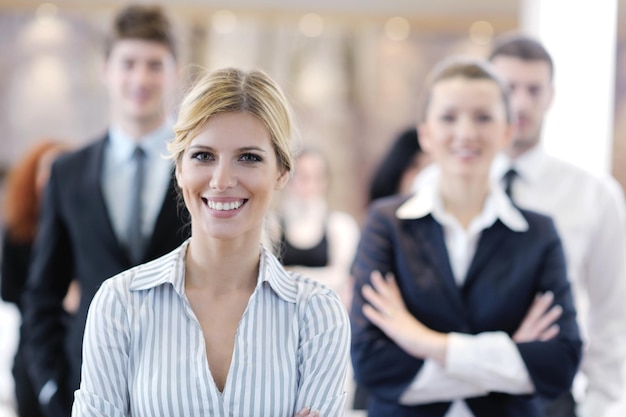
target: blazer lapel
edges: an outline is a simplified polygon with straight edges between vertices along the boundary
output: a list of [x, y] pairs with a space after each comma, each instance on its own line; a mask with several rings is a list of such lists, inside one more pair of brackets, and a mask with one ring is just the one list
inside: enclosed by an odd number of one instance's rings
[[163, 252], [165, 248], [176, 246], [180, 242], [184, 241], [189, 235], [186, 225], [189, 223], [188, 213], [182, 201], [178, 204], [179, 201], [174, 172], [172, 169], [171, 179], [158, 216], [147, 248], [144, 257], [146, 260], [154, 258]]
[[452, 305], [463, 317], [465, 313], [465, 309], [460, 291], [454, 279], [444, 239], [444, 235], [441, 225], [430, 216], [427, 220], [424, 228], [416, 227], [415, 233], [417, 233], [419, 240], [423, 243], [422, 247], [424, 252], [423, 256], [429, 257], [442, 278], [442, 286], [445, 293]]
[[496, 223], [489, 228], [484, 230], [481, 235], [478, 243], [475, 255], [469, 268], [464, 286], [464, 288], [469, 288], [473, 282], [479, 278], [483, 269], [488, 262], [493, 261], [494, 254], [497, 250], [508, 229], [497, 219]]
[[120, 243], [114, 231], [103, 194], [101, 186], [101, 180], [105, 146], [108, 139], [108, 135], [96, 143], [89, 153], [87, 157], [83, 191], [85, 204], [92, 215], [95, 221], [89, 226], [94, 228], [94, 232], [102, 237], [102, 241], [118, 254], [118, 259], [127, 259], [127, 256]]

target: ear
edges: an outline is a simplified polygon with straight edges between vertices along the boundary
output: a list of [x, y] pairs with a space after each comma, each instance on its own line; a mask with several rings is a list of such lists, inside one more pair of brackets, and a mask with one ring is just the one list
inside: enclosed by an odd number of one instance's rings
[[180, 169], [178, 164], [176, 164], [175, 171], [175, 175], [176, 183], [180, 189], [181, 188], [181, 178]]
[[430, 130], [427, 123], [423, 122], [418, 124], [417, 128], [418, 132], [418, 139], [420, 146], [424, 152], [424, 153], [431, 154], [432, 144], [432, 139], [430, 134]]
[[500, 150], [503, 150], [507, 149], [511, 146], [517, 130], [514, 124], [512, 123], [508, 123], [505, 131], [504, 136], [501, 142]]
[[546, 110], [550, 108], [552, 105], [552, 104], [554, 97], [555, 92], [554, 87], [555, 86], [551, 83], [549, 87], [550, 87], [548, 93], [546, 108]]
[[110, 58], [106, 57], [101, 61], [100, 69], [101, 73], [101, 77], [102, 83], [106, 86], [108, 86], [109, 82], [109, 59]]
[[288, 182], [288, 181], [290, 177], [290, 172], [286, 170], [282, 169], [279, 173], [279, 175], [277, 178], [276, 183], [274, 188], [275, 190], [279, 190], [283, 189]]

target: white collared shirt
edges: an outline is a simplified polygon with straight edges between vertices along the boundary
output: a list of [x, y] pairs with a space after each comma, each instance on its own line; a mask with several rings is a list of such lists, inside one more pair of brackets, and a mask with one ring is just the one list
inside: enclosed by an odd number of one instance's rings
[[540, 145], [512, 161], [503, 155], [498, 156], [494, 162], [492, 173], [493, 180], [500, 180], [509, 167], [514, 166], [518, 174], [512, 185], [512, 197], [518, 206], [546, 214], [552, 217], [563, 243], [566, 258], [568, 275], [571, 283], [582, 337], [586, 344], [581, 365], [583, 379], [579, 373], [575, 381], [576, 394], [580, 394], [584, 379], [588, 379], [588, 387], [579, 410], [580, 417], [602, 417], [611, 403], [625, 394], [622, 382], [622, 366], [626, 353], [626, 241], [626, 217], [623, 194], [617, 182], [609, 176], [600, 177], [547, 154]]
[[133, 160], [133, 153], [137, 145], [141, 146], [145, 153], [145, 179], [142, 196], [144, 212], [142, 216], [142, 230], [144, 237], [150, 237], [170, 184], [174, 162], [164, 157], [168, 154], [166, 144], [174, 137], [171, 125], [166, 123], [154, 131], [136, 141], [131, 138], [118, 128], [112, 126], [109, 131], [109, 139], [105, 147], [101, 183], [104, 198], [114, 231], [120, 243], [124, 245], [127, 239], [128, 224], [130, 217], [132, 186], [135, 173], [135, 164]]
[[334, 417], [343, 416], [346, 398], [344, 384], [349, 355], [350, 325], [347, 313], [336, 293], [316, 281], [286, 272], [277, 259], [266, 250], [262, 248], [257, 284], [238, 326], [231, 363], [223, 393], [219, 391], [209, 369], [202, 330], [185, 294], [185, 258], [189, 240], [168, 255], [126, 271], [104, 282], [92, 301], [87, 320], [83, 348], [83, 359], [80, 390], [76, 391], [72, 415], [76, 417], [151, 417], [155, 416], [224, 417], [292, 416], [306, 405], [323, 416]]
[[[446, 414], [446, 417], [470, 417], [474, 415], [462, 399], [487, 395], [491, 391], [508, 392], [512, 394], [524, 394], [534, 392], [534, 387], [524, 362], [514, 342], [505, 332], [487, 332], [476, 335], [449, 333], [445, 369], [433, 360], [427, 359], [411, 384], [400, 398], [400, 404], [413, 405], [452, 400], [453, 404]], [[486, 200], [481, 214], [472, 221], [466, 231], [455, 217], [446, 212], [438, 190], [439, 176], [438, 170], [431, 169], [427, 175], [421, 178], [418, 192], [397, 209], [397, 218], [406, 219], [420, 218], [430, 214], [442, 225], [447, 250], [455, 281], [460, 287], [464, 283], [469, 266], [474, 256], [481, 233], [495, 223], [498, 219], [507, 227], [515, 231], [524, 231], [529, 228], [525, 219], [499, 187], [493, 186]]]

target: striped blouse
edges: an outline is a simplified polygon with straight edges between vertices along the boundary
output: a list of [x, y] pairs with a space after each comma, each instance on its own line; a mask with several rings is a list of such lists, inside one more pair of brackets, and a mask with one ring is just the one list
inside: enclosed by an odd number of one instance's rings
[[223, 392], [219, 392], [209, 370], [202, 331], [184, 291], [185, 268], [184, 261], [189, 240], [176, 250], [158, 259], [126, 271], [104, 282], [92, 301], [87, 319], [83, 348], [82, 382], [75, 394], [72, 416], [132, 417], [177, 416], [292, 417], [305, 405], [319, 411], [322, 417], [343, 416], [346, 397], [343, 388], [349, 353], [350, 331], [347, 314], [338, 296], [326, 287], [310, 279], [286, 272], [275, 257], [262, 248], [258, 282], [238, 326], [232, 360]]

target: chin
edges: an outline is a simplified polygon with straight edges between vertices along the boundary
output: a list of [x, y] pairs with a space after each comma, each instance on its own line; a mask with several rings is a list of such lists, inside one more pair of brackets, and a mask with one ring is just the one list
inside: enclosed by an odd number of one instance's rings
[[221, 240], [225, 241], [235, 239], [243, 235], [243, 231], [238, 227], [234, 227], [230, 226], [222, 225], [209, 224], [204, 226], [204, 228], [200, 231], [203, 235], [212, 239]]

